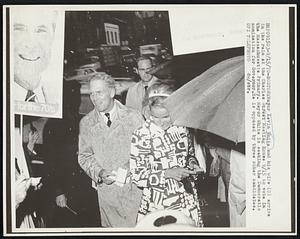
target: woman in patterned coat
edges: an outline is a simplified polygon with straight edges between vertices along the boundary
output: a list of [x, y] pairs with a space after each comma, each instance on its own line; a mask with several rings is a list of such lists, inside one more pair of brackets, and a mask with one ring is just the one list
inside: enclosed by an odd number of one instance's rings
[[150, 117], [143, 125], [134, 132], [132, 138], [130, 162], [130, 167], [133, 181], [138, 187], [143, 188], [143, 195], [137, 219], [139, 222], [146, 214], [159, 210], [167, 209], [178, 210], [195, 221], [195, 226], [202, 227], [203, 225], [197, 193], [194, 182], [200, 169], [196, 160], [193, 147], [192, 140], [187, 129], [184, 127], [173, 126], [167, 110], [163, 104], [164, 99], [168, 97], [173, 91], [172, 86], [158, 82], [149, 88], [149, 95]]

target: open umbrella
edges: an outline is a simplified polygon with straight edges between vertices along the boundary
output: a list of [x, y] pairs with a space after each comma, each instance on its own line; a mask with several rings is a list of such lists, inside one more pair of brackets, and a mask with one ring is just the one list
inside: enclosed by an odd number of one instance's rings
[[166, 101], [166, 106], [169, 111], [174, 124], [207, 131], [235, 142], [245, 142], [245, 121], [244, 116], [245, 112], [244, 85], [244, 56], [239, 56], [220, 62], [192, 80], [173, 93]]

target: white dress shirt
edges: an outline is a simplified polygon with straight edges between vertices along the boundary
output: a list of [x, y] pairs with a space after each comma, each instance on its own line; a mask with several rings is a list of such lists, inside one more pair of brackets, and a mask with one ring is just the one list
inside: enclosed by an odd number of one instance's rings
[[[14, 83], [14, 96], [13, 94], [14, 100], [21, 101], [25, 101], [28, 90], [25, 89], [15, 82]], [[32, 92], [35, 94], [35, 101], [33, 102], [42, 103], [47, 103], [45, 94], [44, 89], [41, 84]]]
[[107, 124], [108, 120], [108, 117], [104, 114], [109, 113], [111, 122], [113, 122], [115, 120], [117, 113], [117, 108], [115, 100], [114, 103], [113, 108], [108, 112], [98, 112], [97, 110], [98, 114], [100, 113], [100, 115], [103, 119], [106, 124]]

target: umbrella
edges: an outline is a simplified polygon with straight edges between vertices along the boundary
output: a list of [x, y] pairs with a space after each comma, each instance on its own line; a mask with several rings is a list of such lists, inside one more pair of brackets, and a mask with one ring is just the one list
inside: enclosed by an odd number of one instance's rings
[[244, 116], [245, 112], [244, 85], [244, 56], [238, 56], [221, 62], [215, 65], [183, 86], [172, 94], [166, 101], [166, 106], [169, 111], [174, 124], [207, 131], [235, 142], [245, 142], [245, 121]]

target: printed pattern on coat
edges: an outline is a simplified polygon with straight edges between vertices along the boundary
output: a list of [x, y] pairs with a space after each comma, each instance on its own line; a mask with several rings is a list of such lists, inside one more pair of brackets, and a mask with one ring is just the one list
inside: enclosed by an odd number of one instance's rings
[[178, 210], [194, 220], [196, 226], [201, 227], [203, 224], [196, 188], [193, 180], [191, 181], [193, 190], [193, 193], [188, 193], [185, 189], [183, 183], [171, 178], [165, 178], [165, 171], [170, 168], [177, 167], [188, 167], [191, 162], [197, 163], [194, 152], [193, 142], [186, 127], [171, 126], [166, 132], [154, 124], [151, 120], [147, 120], [142, 127], [133, 132], [131, 148], [130, 165], [133, 182], [139, 187], [143, 188], [143, 196], [138, 215], [138, 221], [150, 212], [166, 209]]

